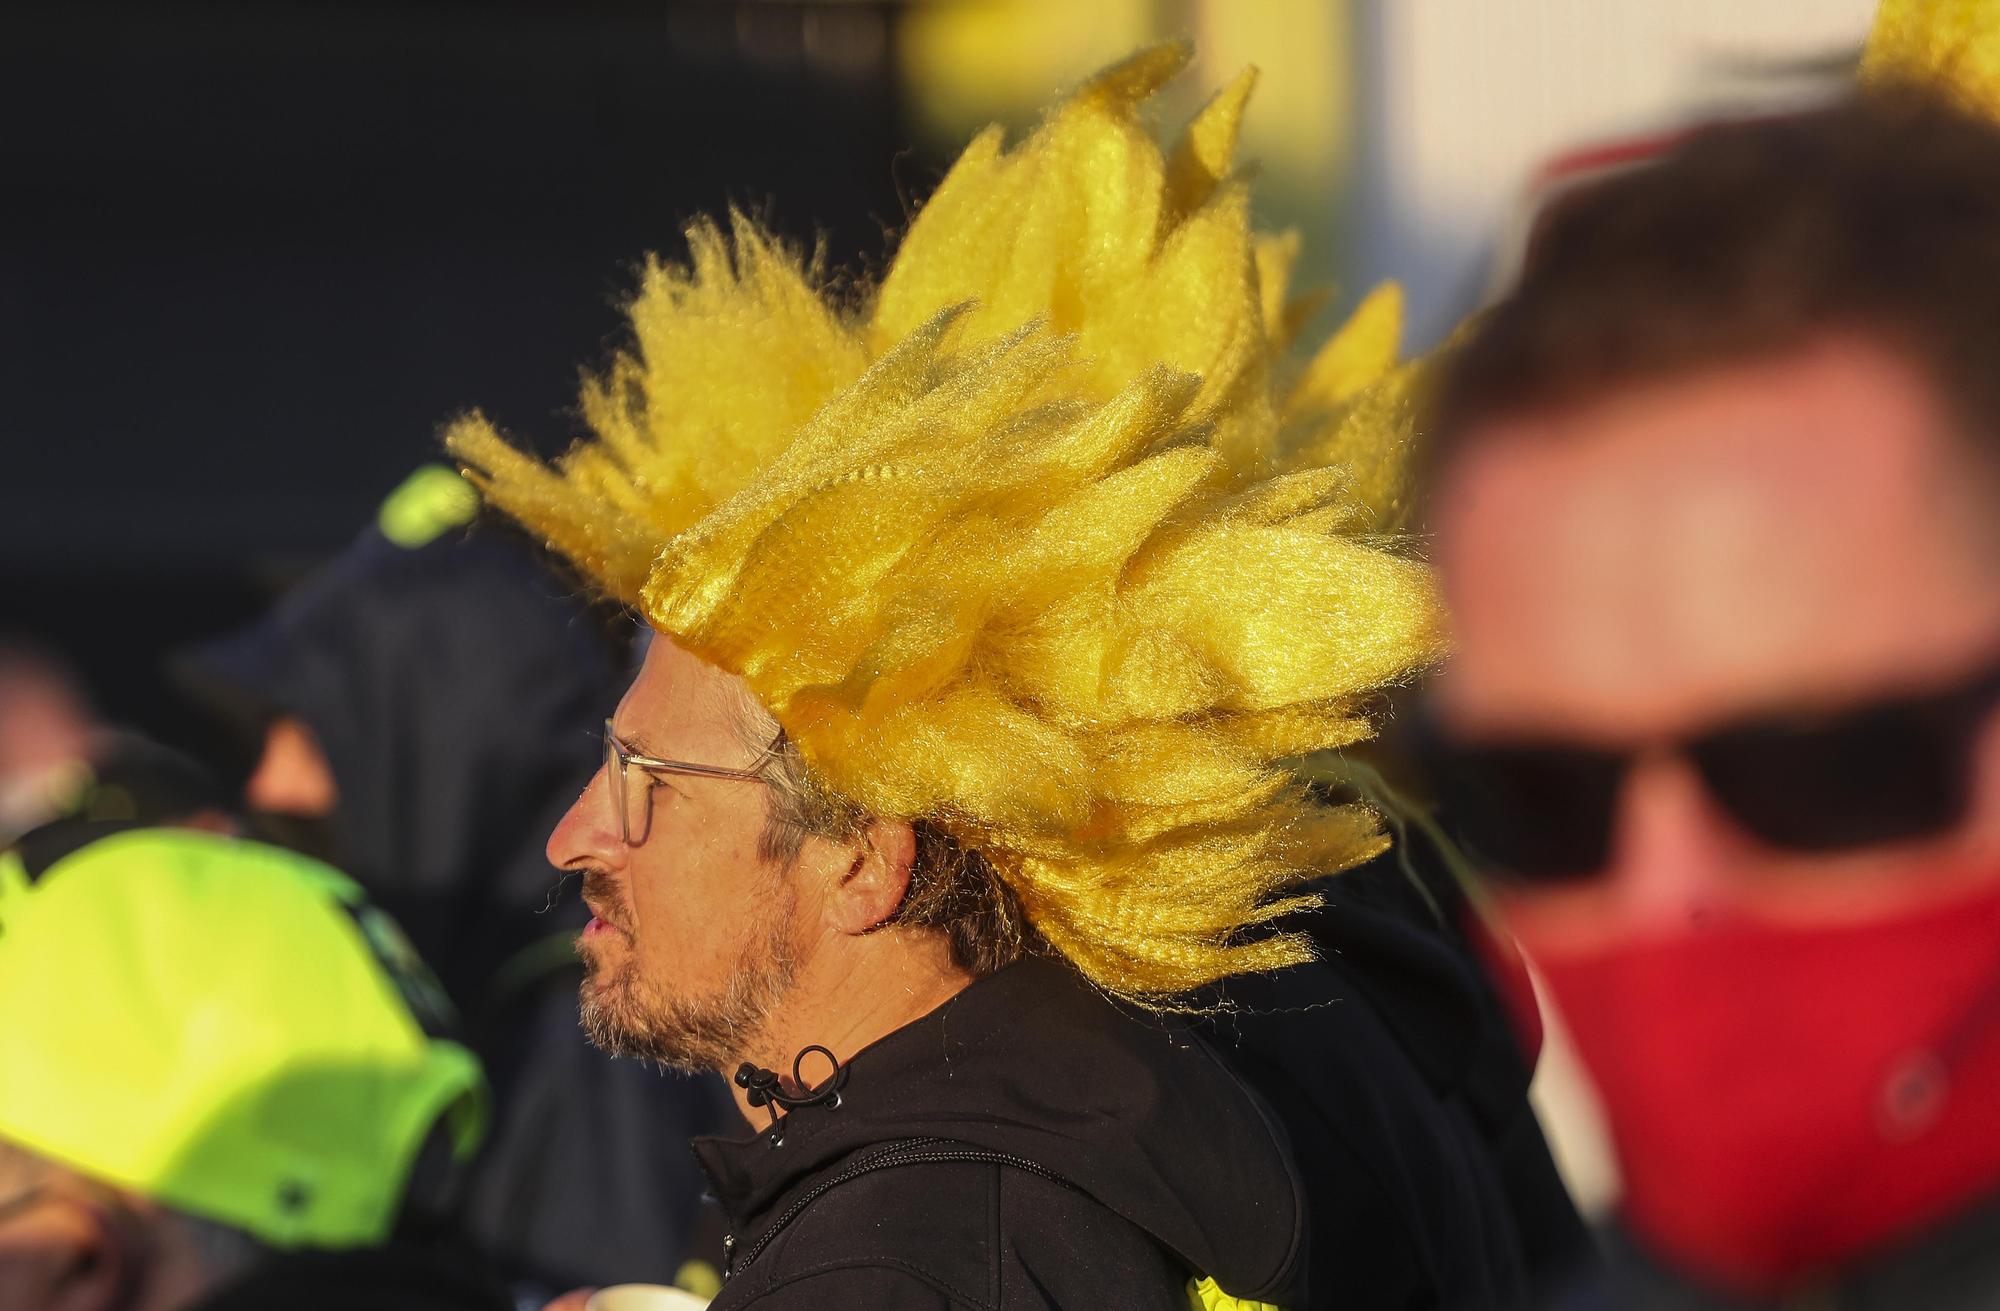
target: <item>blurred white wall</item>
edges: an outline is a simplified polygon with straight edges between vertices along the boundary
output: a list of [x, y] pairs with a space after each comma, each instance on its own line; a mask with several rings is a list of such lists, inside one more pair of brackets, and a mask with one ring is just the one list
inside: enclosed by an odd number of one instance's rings
[[1510, 224], [1527, 178], [1549, 158], [1580, 144], [1654, 133], [1718, 114], [1780, 108], [1830, 94], [1845, 83], [1872, 16], [1872, 0], [1354, 0], [1353, 41], [1360, 103], [1355, 196], [1354, 283], [1394, 276], [1409, 291], [1408, 347], [1431, 345], [1484, 295], [1495, 237]]

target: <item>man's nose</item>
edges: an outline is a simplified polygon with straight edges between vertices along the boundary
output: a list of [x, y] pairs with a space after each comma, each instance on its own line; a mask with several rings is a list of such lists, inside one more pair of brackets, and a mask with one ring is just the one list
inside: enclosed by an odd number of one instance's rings
[[1624, 932], [1634, 936], [1671, 936], [1700, 928], [1707, 917], [1728, 904], [1738, 884], [1733, 876], [1746, 858], [1750, 838], [1737, 831], [1710, 796], [1700, 774], [1682, 757], [1642, 757], [1628, 777], [1620, 801], [1609, 876], [1612, 911]]
[[544, 852], [550, 864], [561, 870], [584, 864], [612, 865], [622, 853], [624, 844], [606, 794], [606, 770], [601, 766], [550, 833]]

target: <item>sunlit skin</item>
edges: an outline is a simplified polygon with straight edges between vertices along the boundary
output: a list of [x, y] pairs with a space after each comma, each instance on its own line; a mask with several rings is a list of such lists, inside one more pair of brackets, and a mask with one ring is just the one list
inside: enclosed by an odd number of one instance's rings
[[158, 1209], [143, 1199], [121, 1194], [58, 1168], [40, 1166], [30, 1171], [16, 1150], [0, 1142], [0, 1306], [12, 1311], [177, 1311], [204, 1296], [215, 1282], [183, 1227], [164, 1222]]
[[268, 726], [261, 755], [244, 787], [245, 801], [252, 809], [287, 815], [321, 817], [331, 814], [338, 801], [338, 789], [329, 763], [311, 727], [293, 716], [278, 716]]
[[[1439, 715], [1449, 730], [1468, 737], [1531, 734], [1618, 746], [1673, 739], [1736, 716], [1777, 708], [1827, 707], [1954, 682], [2000, 659], [2000, 550], [1993, 531], [1991, 471], [1968, 455], [1928, 381], [1890, 352], [1859, 339], [1829, 336], [1777, 356], [1640, 386], [1565, 408], [1511, 416], [1474, 435], [1440, 482], [1433, 505], [1438, 557], [1460, 649], [1438, 684]], [[1872, 917], [1955, 896], [2000, 876], [2000, 713], [1980, 734], [1970, 817], [1960, 831], [1932, 841], [1823, 857], [1773, 851], [1729, 821], [1685, 762], [1666, 754], [1645, 758], [1628, 781], [1605, 877], [1570, 888], [1502, 894], [1512, 925], [1530, 951], [1595, 950], [1621, 942], [1686, 933], [1725, 911], [1813, 923]]]
[[[877, 822], [853, 842], [810, 839], [790, 870], [762, 859], [757, 848], [768, 805], [765, 786], [755, 781], [659, 775], [640, 845], [625, 845], [601, 769], [549, 837], [547, 856], [559, 869], [594, 874], [600, 889], [586, 897], [596, 918], [579, 941], [589, 972], [586, 990], [638, 986], [646, 999], [718, 997], [770, 922], [773, 901], [793, 907], [782, 928], [795, 968], [793, 985], [717, 1067], [728, 1075], [744, 1059], [789, 1076], [794, 1056], [809, 1044], [824, 1045], [845, 1061], [861, 1048], [930, 1011], [971, 982], [937, 933], [887, 924], [907, 889], [915, 838], [904, 822]], [[656, 636], [639, 674], [616, 710], [613, 728], [632, 751], [649, 756], [733, 767], [752, 765], [757, 755], [740, 728], [743, 681]], [[764, 1123], [766, 1112], [753, 1110], [738, 1100], [751, 1122]], [[808, 1079], [825, 1072], [809, 1065]]]
[[80, 693], [57, 671], [34, 660], [0, 651], [0, 787], [12, 780], [40, 775], [88, 755], [93, 716]]

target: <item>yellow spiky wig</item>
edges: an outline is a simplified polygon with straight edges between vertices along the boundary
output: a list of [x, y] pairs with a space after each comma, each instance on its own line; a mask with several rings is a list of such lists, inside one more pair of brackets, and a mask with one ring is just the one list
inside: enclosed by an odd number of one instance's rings
[[1864, 51], [1860, 73], [1865, 85], [1880, 85], [1913, 82], [1949, 97], [1965, 109], [2000, 121], [2000, 4], [1993, 0], [1885, 0], [1879, 5]]
[[475, 414], [453, 425], [446, 440], [485, 494], [683, 647], [745, 679], [825, 785], [874, 816], [929, 821], [992, 862], [1042, 937], [1106, 991], [1153, 1004], [1234, 973], [1285, 966], [1310, 954], [1296, 936], [1245, 931], [1299, 905], [1302, 881], [1364, 861], [1385, 845], [1369, 810], [1314, 804], [1282, 762], [1369, 736], [1363, 701], [1441, 653], [1440, 623], [1427, 568], [1398, 550], [1412, 370], [1396, 362], [1399, 305], [1393, 288], [1376, 292], [1301, 370], [1282, 367], [1304, 309], [1285, 292], [1292, 241], [1252, 233], [1246, 184], [1231, 161], [1249, 73], [1215, 97], [1166, 153], [1141, 122], [1144, 102], [1189, 60], [1182, 45], [1139, 52], [1083, 85], [1013, 150], [993, 128], [973, 140], [912, 224], [878, 287], [843, 306], [822, 292], [823, 272], [741, 217], [691, 226], [687, 264], [649, 264], [630, 312], [637, 346], [582, 392], [589, 435], [549, 468], [522, 454]]

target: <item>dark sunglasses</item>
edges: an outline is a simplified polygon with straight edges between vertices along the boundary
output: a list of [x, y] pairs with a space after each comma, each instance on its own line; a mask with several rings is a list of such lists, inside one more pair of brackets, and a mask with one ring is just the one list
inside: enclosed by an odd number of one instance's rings
[[1676, 742], [1613, 750], [1552, 740], [1455, 739], [1426, 711], [1417, 738], [1443, 819], [1479, 863], [1527, 883], [1585, 879], [1609, 864], [1623, 786], [1637, 758], [1660, 751], [1676, 752], [1692, 763], [1720, 808], [1739, 826], [1769, 846], [1799, 853], [1829, 853], [1940, 836], [1962, 824], [1969, 806], [1975, 746], [1987, 713], [2000, 699], [2000, 663], [1952, 687], [1845, 706], [1823, 713], [1772, 714], [1737, 720]]

